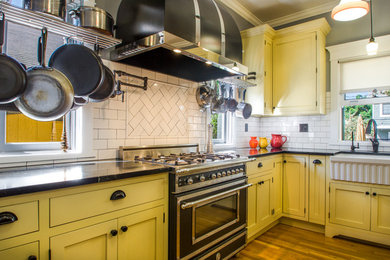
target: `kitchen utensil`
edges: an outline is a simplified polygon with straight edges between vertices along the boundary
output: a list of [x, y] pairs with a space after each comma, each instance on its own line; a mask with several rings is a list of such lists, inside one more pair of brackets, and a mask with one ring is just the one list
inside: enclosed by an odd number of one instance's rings
[[103, 65], [105, 73], [104, 75], [104, 79], [102, 83], [96, 91], [90, 95], [89, 96], [89, 101], [94, 102], [100, 102], [106, 100], [111, 97], [114, 93], [115, 89], [115, 82], [114, 75], [110, 69], [107, 66]]
[[15, 104], [20, 111], [29, 118], [40, 121], [52, 121], [61, 117], [69, 111], [73, 103], [74, 94], [72, 85], [66, 76], [56, 69], [45, 67], [45, 56], [47, 40], [47, 28], [42, 28], [42, 34], [39, 38], [38, 45], [38, 59], [40, 66], [34, 67], [27, 70], [27, 86], [25, 91], [21, 97], [15, 101]]
[[2, 54], [2, 47], [4, 40], [5, 14], [0, 10], [0, 104], [4, 104], [12, 102], [19, 98], [25, 90], [27, 82], [27, 77], [26, 72], [24, 68], [19, 62], [5, 54]]
[[205, 108], [210, 107], [210, 105], [212, 98], [213, 94], [211, 89], [206, 85], [201, 85], [200, 87], [199, 85], [196, 91], [196, 99], [198, 104], [201, 108]]
[[226, 102], [227, 104], [227, 109], [231, 112], [235, 112], [237, 109], [238, 103], [233, 97], [233, 88], [234, 87], [230, 86], [229, 93], [229, 97]]
[[[287, 141], [287, 137], [285, 136], [280, 135], [282, 134], [272, 134], [271, 145], [274, 148], [281, 148], [283, 144]], [[283, 139], [284, 137], [284, 141]]]
[[98, 87], [103, 83], [105, 71], [101, 60], [97, 54], [92, 50], [80, 44], [64, 44], [54, 51], [49, 60], [49, 66], [52, 67], [61, 72], [68, 78], [72, 85], [76, 97], [87, 97], [97, 91]]
[[67, 152], [69, 148], [68, 144], [67, 133], [67, 126], [66, 122], [67, 120], [65, 114], [63, 117], [63, 130], [61, 138], [61, 150], [62, 148], [63, 152]]
[[109, 13], [102, 9], [95, 7], [85, 6], [81, 6], [74, 10], [69, 11], [69, 15], [72, 17], [74, 25], [93, 29], [107, 35], [113, 35], [114, 25], [114, 19]]
[[251, 139], [249, 142], [249, 146], [253, 149], [257, 148], [258, 144], [257, 137], [250, 137]]
[[262, 148], [262, 149], [267, 147], [270, 141], [270, 139], [265, 137], [259, 137], [259, 147]]
[[[243, 92], [243, 98], [241, 102], [237, 105], [236, 116], [241, 117], [245, 118], [243, 119], [248, 119], [251, 115], [252, 111], [252, 107], [250, 104], [246, 103], [245, 102], [246, 88]], [[240, 98], [241, 92], [239, 89], [239, 100]]]
[[44, 13], [56, 16], [57, 17], [64, 19], [66, 14], [65, 10], [66, 0], [22, 0], [24, 3], [24, 8], [30, 10]]
[[219, 95], [214, 97], [213, 100], [212, 104], [213, 104], [212, 108], [212, 112], [215, 113], [225, 113], [227, 110], [227, 106], [225, 102], [225, 89], [224, 85], [219, 85], [217, 82], [217, 87], [219, 91]]

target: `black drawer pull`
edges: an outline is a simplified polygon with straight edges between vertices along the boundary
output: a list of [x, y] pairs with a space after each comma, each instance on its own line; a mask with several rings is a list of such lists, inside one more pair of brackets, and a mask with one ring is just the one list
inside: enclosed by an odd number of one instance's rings
[[118, 231], [116, 230], [111, 230], [110, 232], [113, 237], [117, 235], [118, 233]]
[[0, 213], [0, 225], [10, 224], [18, 220], [17, 216], [13, 213], [11, 212], [4, 212]]
[[313, 164], [322, 164], [322, 162], [320, 160], [316, 159], [313, 161]]
[[258, 162], [258, 168], [264, 167], [262, 166], [264, 165], [260, 162], [259, 164]]
[[375, 192], [373, 192], [373, 196], [376, 196], [378, 194]]
[[116, 191], [111, 195], [110, 200], [117, 200], [124, 199], [126, 196], [125, 192], [121, 190], [118, 190]]
[[27, 260], [37, 260], [37, 257], [33, 255], [30, 255]]
[[260, 185], [264, 184], [264, 181], [262, 181], [257, 183]]
[[367, 195], [371, 195], [370, 194], [368, 191], [364, 193]]
[[126, 226], [122, 226], [121, 229], [122, 232], [126, 232], [128, 229], [128, 227]]

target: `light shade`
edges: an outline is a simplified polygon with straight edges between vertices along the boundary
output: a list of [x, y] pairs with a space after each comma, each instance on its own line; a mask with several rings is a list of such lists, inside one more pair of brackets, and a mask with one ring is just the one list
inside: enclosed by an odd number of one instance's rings
[[374, 38], [372, 38], [368, 41], [370, 42], [366, 45], [366, 50], [368, 55], [376, 55], [378, 50], [378, 43], [375, 42]]
[[331, 16], [334, 20], [341, 21], [349, 21], [357, 19], [365, 15], [369, 12], [369, 6], [367, 2], [360, 0], [341, 0], [339, 4], [332, 10]]

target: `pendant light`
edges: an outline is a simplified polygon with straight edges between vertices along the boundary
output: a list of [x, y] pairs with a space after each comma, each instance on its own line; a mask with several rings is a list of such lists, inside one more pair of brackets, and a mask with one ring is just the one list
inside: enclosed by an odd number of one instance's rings
[[369, 12], [369, 7], [367, 2], [360, 0], [341, 0], [339, 4], [335, 7], [334, 7], [332, 11], [331, 16], [334, 20], [341, 21], [349, 21], [357, 19], [365, 15]]
[[370, 37], [369, 42], [366, 46], [366, 50], [368, 55], [376, 55], [377, 53], [378, 47], [378, 43], [375, 42], [375, 39], [373, 35], [373, 25], [372, 8], [372, 1], [374, 0], [370, 0]]

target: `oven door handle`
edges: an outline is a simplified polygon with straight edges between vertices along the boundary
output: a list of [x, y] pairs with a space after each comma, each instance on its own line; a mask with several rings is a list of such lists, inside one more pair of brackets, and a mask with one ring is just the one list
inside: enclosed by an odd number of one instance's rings
[[253, 185], [251, 184], [248, 184], [241, 186], [224, 192], [198, 200], [191, 202], [186, 203], [184, 202], [181, 206], [182, 209], [185, 209], [193, 207], [195, 205], [213, 200], [231, 193], [233, 193], [240, 190], [245, 189]]

